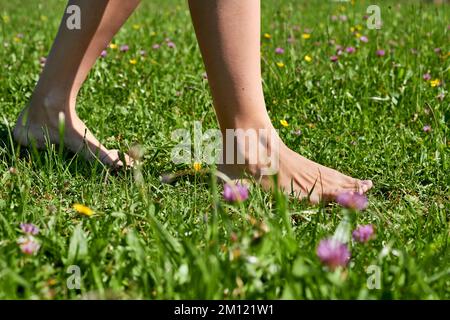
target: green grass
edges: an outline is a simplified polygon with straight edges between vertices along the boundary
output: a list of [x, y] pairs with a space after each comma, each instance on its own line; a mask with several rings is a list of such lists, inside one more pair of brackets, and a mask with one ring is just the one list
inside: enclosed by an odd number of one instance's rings
[[[131, 50], [125, 54], [110, 49], [108, 57], [98, 62], [82, 90], [78, 103], [79, 115], [107, 147], [125, 150], [138, 142], [145, 150], [141, 183], [130, 172], [111, 176], [99, 163], [88, 163], [68, 153], [60, 155], [54, 147], [37, 154], [11, 143], [10, 132], [21, 109], [28, 101], [40, 71], [39, 57], [47, 55], [64, 9], [64, 1], [52, 0], [38, 3], [29, 0], [3, 2], [0, 11], [0, 112], [0, 298], [75, 299], [83, 297], [104, 298], [141, 298], [154, 299], [189, 298], [402, 299], [420, 298], [431, 299], [450, 298], [449, 211], [449, 128], [450, 110], [448, 93], [450, 52], [450, 7], [414, 2], [379, 1], [384, 24], [381, 30], [368, 30], [362, 18], [370, 2], [356, 1], [355, 5], [325, 1], [263, 1], [263, 33], [271, 33], [271, 39], [262, 38], [264, 88], [270, 115], [288, 145], [305, 156], [356, 177], [372, 179], [376, 185], [369, 195], [369, 209], [357, 215], [356, 224], [375, 224], [377, 237], [366, 245], [352, 243], [352, 259], [347, 269], [331, 272], [322, 266], [315, 253], [318, 241], [333, 234], [343, 217], [343, 211], [337, 205], [315, 206], [253, 188], [249, 199], [241, 205], [228, 205], [221, 198], [221, 187], [215, 185], [209, 176], [200, 174], [185, 176], [172, 186], [159, 183], [160, 174], [187, 169], [189, 165], [175, 165], [170, 159], [172, 130], [182, 128], [193, 130], [193, 121], [202, 121], [203, 129], [217, 128], [207, 83], [186, 4], [182, 1], [146, 0], [115, 38], [113, 43], [130, 45]], [[32, 222], [41, 228], [38, 238], [42, 246], [36, 256], [24, 256], [17, 245], [20, 222]], [[339, 63], [332, 63], [329, 58], [336, 50], [328, 42], [332, 39], [344, 46], [356, 46], [358, 51], [354, 55], [343, 54]], [[81, 268], [82, 284], [80, 290], [69, 290], [66, 284], [70, 264]], [[369, 265], [381, 267], [381, 289], [369, 290], [366, 285]], [[72, 208], [73, 203], [84, 203], [96, 212], [90, 219], [77, 214]], [[360, 43], [349, 30], [358, 24], [364, 28], [359, 33], [369, 36], [369, 43]], [[176, 44], [176, 49], [164, 47], [157, 51], [150, 49], [154, 43], [162, 43], [169, 36]], [[428, 71], [443, 84], [434, 88], [421, 77]], [[331, 21], [330, 15], [348, 15], [348, 21]], [[303, 27], [312, 29], [311, 39], [301, 37]], [[285, 55], [275, 55], [275, 47], [286, 48]], [[386, 49], [385, 57], [375, 56], [376, 49]], [[284, 129], [278, 122], [285, 118], [290, 126]], [[137, 54], [142, 48], [149, 52], [145, 58]], [[296, 42], [288, 45], [288, 36], [295, 36]], [[424, 133], [423, 125], [431, 125], [431, 132]], [[128, 62], [133, 57], [139, 61], [135, 66]], [[303, 59], [306, 54], [314, 59], [309, 63]], [[435, 97], [440, 93], [446, 95], [442, 101]], [[436, 47], [443, 49], [441, 55], [434, 52]], [[285, 68], [278, 67], [275, 62], [284, 62]], [[300, 137], [292, 133], [298, 129], [302, 130]]]

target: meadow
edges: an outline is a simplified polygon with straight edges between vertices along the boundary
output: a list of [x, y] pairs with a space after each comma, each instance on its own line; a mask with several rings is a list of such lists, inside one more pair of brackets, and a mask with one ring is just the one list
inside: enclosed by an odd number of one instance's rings
[[[204, 130], [217, 127], [207, 81], [186, 3], [174, 0], [145, 0], [96, 63], [78, 99], [78, 113], [105, 146], [126, 151], [139, 145], [144, 157], [138, 170], [113, 173], [97, 162], [89, 163], [53, 145], [41, 152], [14, 144], [10, 134], [20, 110], [27, 104], [57, 30], [65, 5], [65, 1], [0, 1], [0, 299], [422, 299], [450, 299], [450, 251], [449, 158], [450, 6], [420, 1], [378, 1], [383, 22], [380, 29], [367, 28], [367, 1], [336, 2], [330, 1], [262, 0], [262, 62], [265, 94], [269, 114], [287, 145], [308, 158], [356, 177], [372, 179], [375, 187], [368, 193], [368, 209], [350, 214], [338, 204], [314, 205], [276, 193], [268, 193], [252, 185], [248, 200], [234, 204], [224, 201], [221, 189], [205, 164], [200, 171], [189, 164], [173, 164], [170, 152], [177, 143], [170, 138], [175, 129], [193, 130], [194, 121], [200, 121]], [[328, 268], [316, 255], [320, 241], [333, 235], [343, 219], [351, 216], [348, 226], [372, 224], [376, 235], [367, 242], [348, 241], [351, 258], [346, 267]], [[23, 252], [21, 223], [32, 223], [40, 229], [34, 237], [39, 246], [30, 254]], [[163, 174], [185, 172], [171, 184], [160, 183]]]

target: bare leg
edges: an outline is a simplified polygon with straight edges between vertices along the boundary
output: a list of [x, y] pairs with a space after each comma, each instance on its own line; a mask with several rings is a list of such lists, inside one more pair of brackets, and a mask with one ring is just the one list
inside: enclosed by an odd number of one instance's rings
[[[260, 0], [189, 0], [190, 9], [196, 33], [206, 68], [211, 89], [217, 116], [224, 138], [224, 144], [227, 143], [225, 129], [274, 129], [267, 113], [262, 88], [260, 58]], [[286, 191], [293, 191], [303, 197], [310, 191], [316, 183], [311, 199], [315, 203], [321, 198], [333, 198], [342, 191], [352, 191], [365, 192], [372, 187], [372, 182], [359, 180], [342, 174], [335, 170], [320, 165], [301, 156], [288, 148], [277, 135], [277, 143], [279, 147], [279, 161], [278, 182], [280, 187]], [[244, 165], [228, 164], [222, 166], [221, 170], [233, 178], [239, 178], [243, 172], [247, 172], [259, 179], [264, 187], [270, 188], [272, 180], [267, 176], [261, 176], [261, 166], [247, 161]], [[242, 141], [237, 141], [237, 149], [241, 150], [244, 154], [248, 152]]]
[[64, 112], [66, 121], [64, 143], [67, 148], [74, 152], [82, 152], [85, 157], [90, 159], [98, 155], [105, 164], [112, 165], [122, 165], [118, 158], [117, 150], [108, 150], [97, 140], [78, 117], [75, 110], [77, 96], [81, 86], [101, 52], [109, 43], [113, 37], [138, 5], [141, 0], [95, 0], [70, 0], [69, 5], [75, 4], [81, 8], [81, 30], [69, 30], [66, 26], [67, 15], [64, 16], [44, 69], [33, 94], [29, 106], [22, 111], [15, 128], [14, 137], [19, 143], [28, 146], [33, 139], [39, 148], [45, 145], [44, 131], [48, 131], [51, 143], [59, 143], [58, 122], [58, 116], [60, 112]]

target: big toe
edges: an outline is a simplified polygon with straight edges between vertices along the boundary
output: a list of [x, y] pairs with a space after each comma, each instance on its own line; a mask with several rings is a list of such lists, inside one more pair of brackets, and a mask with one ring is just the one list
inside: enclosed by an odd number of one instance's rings
[[359, 180], [358, 184], [359, 186], [359, 193], [363, 194], [364, 193], [368, 192], [373, 186], [373, 184], [371, 180]]

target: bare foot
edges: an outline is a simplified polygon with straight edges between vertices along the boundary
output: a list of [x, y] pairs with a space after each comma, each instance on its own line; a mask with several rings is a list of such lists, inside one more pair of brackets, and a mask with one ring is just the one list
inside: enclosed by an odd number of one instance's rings
[[[59, 123], [59, 110], [74, 110], [69, 108], [64, 108], [54, 100], [48, 98], [39, 103], [33, 101], [30, 106], [23, 109], [17, 121], [13, 134], [15, 141], [20, 144], [27, 147], [33, 144], [39, 149], [45, 148], [47, 140], [53, 144], [60, 144]], [[85, 159], [90, 160], [98, 159], [106, 165], [115, 168], [123, 167], [124, 165], [120, 158], [118, 150], [109, 150], [99, 142], [82, 121], [75, 113], [68, 111], [64, 113], [65, 122], [64, 131], [64, 147], [75, 153], [81, 154]], [[125, 154], [126, 166], [132, 165], [132, 160], [129, 156]]]
[[[363, 194], [373, 187], [372, 181], [368, 180], [359, 180], [343, 174], [335, 170], [316, 163], [298, 154], [287, 147], [281, 140], [273, 127], [269, 127], [268, 131], [274, 134], [272, 142], [269, 139], [263, 138], [258, 134], [258, 145], [260, 149], [263, 144], [261, 141], [266, 141], [264, 150], [268, 154], [278, 154], [278, 159], [272, 157], [272, 167], [278, 175], [277, 179], [278, 187], [286, 193], [293, 194], [301, 199], [310, 196], [309, 200], [313, 203], [317, 203], [322, 200], [325, 201], [333, 201], [339, 193], [347, 191], [353, 191]], [[273, 188], [273, 177], [264, 172], [268, 167], [266, 159], [259, 157], [256, 163], [249, 155], [249, 146], [243, 147], [242, 139], [236, 138], [235, 143], [237, 146], [236, 150], [245, 160], [245, 164], [224, 164], [219, 166], [219, 170], [224, 173], [232, 179], [239, 179], [243, 177], [243, 173], [251, 174], [266, 190]], [[278, 148], [278, 152], [276, 152], [275, 144]], [[227, 151], [224, 151], [225, 159]], [[247, 138], [246, 143], [250, 142]]]

